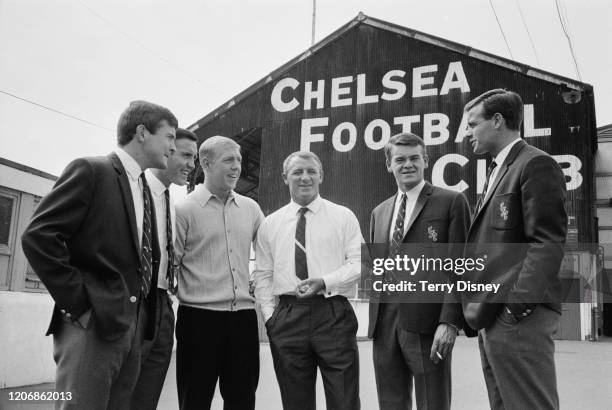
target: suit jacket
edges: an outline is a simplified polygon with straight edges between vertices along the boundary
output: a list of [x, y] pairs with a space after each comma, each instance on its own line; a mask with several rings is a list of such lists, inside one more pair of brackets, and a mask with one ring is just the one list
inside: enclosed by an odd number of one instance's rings
[[466, 256], [481, 257], [486, 255], [485, 270], [469, 273], [468, 279], [476, 283], [496, 283], [501, 285], [499, 292], [480, 292], [462, 293], [462, 301], [466, 320], [473, 329], [487, 328], [493, 322], [503, 304], [507, 304], [517, 318], [528, 315], [537, 304], [543, 303], [560, 313], [561, 282], [558, 274], [564, 251], [567, 227], [567, 216], [564, 205], [566, 190], [565, 178], [557, 162], [546, 153], [520, 140], [513, 146], [501, 167], [488, 195], [479, 212], [474, 217], [469, 231]]
[[[469, 225], [470, 209], [464, 194], [433, 186], [426, 182], [417, 200], [412, 213], [407, 221], [409, 227], [403, 239], [403, 243], [414, 243], [417, 254], [408, 256], [415, 257], [445, 257], [450, 256], [461, 257]], [[405, 330], [419, 333], [434, 334], [439, 323], [443, 322], [462, 328], [464, 322], [459, 301], [454, 294], [442, 292], [429, 294], [428, 303], [411, 303], [407, 300], [399, 304], [399, 326]], [[386, 244], [386, 246], [373, 246], [371, 258], [387, 258], [389, 253], [389, 237], [391, 226], [396, 222], [392, 220], [396, 194], [380, 204], [372, 211], [370, 226], [370, 242], [374, 244]], [[378, 317], [379, 301], [374, 297], [370, 299], [368, 336], [374, 337]], [[449, 277], [441, 273], [436, 279], [440, 281], [448, 281]], [[439, 244], [433, 247], [432, 242]], [[435, 230], [435, 237], [431, 235]]]
[[[127, 330], [136, 317], [138, 297], [141, 285], [140, 248], [133, 201], [128, 178], [119, 158], [114, 152], [105, 157], [80, 158], [69, 164], [60, 177], [49, 194], [43, 198], [22, 237], [22, 246], [30, 264], [47, 288], [56, 303], [47, 335], [56, 332], [62, 319], [62, 311], [69, 312], [73, 320], [92, 308], [93, 325], [101, 338], [108, 340], [116, 340]], [[155, 224], [153, 222], [153, 284], [157, 283], [157, 274], [160, 253]], [[157, 286], [152, 286], [149, 301], [154, 300]]]

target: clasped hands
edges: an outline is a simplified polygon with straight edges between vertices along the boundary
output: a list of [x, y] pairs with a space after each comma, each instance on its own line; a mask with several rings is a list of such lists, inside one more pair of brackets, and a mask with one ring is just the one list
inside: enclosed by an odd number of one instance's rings
[[309, 278], [298, 282], [296, 289], [296, 297], [299, 299], [303, 299], [312, 297], [318, 294], [321, 290], [325, 290], [325, 281], [321, 278]]

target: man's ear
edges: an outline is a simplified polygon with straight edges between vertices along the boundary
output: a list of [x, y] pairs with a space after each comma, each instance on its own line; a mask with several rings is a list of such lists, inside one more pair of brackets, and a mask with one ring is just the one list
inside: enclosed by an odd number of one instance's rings
[[287, 176], [285, 172], [283, 172], [282, 175], [283, 180], [285, 184], [285, 185], [289, 185], [288, 183]]
[[147, 131], [147, 129], [144, 124], [139, 124], [136, 128], [135, 136], [139, 142], [143, 142], [145, 137], [145, 131]]
[[501, 125], [505, 125], [505, 119], [502, 114], [498, 113], [495, 113], [493, 117], [494, 122], [493, 120], [494, 127], [495, 129], [499, 129], [503, 126]]
[[207, 158], [203, 156], [199, 158], [199, 161], [202, 168], [203, 169], [207, 168], [209, 166], [209, 162]]

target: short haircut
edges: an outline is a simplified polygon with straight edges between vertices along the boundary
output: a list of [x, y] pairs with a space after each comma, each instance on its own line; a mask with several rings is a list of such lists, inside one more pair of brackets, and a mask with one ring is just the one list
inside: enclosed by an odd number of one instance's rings
[[131, 102], [127, 108], [123, 111], [119, 119], [117, 127], [117, 138], [119, 146], [123, 146], [129, 143], [132, 139], [139, 125], [144, 125], [149, 132], [156, 133], [160, 125], [161, 121], [166, 120], [169, 126], [176, 128], [178, 127], [178, 122], [176, 118], [169, 109], [156, 104], [140, 100]]
[[426, 154], [426, 147], [423, 139], [416, 135], [412, 133], [407, 133], [403, 132], [392, 136], [384, 147], [384, 151], [386, 160], [390, 163], [392, 154], [391, 153], [393, 146], [421, 146], [424, 157]]
[[218, 155], [219, 150], [223, 147], [228, 147], [237, 148], [240, 152], [240, 145], [233, 140], [229, 138], [222, 136], [214, 136], [205, 140], [200, 146], [199, 151], [199, 156], [201, 161], [205, 158], [210, 161], [214, 161]]
[[283, 174], [286, 174], [289, 165], [292, 159], [296, 157], [304, 159], [312, 159], [318, 164], [319, 168], [319, 172], [323, 171], [322, 163], [317, 155], [311, 152], [307, 151], [297, 151], [292, 153], [287, 156], [283, 163]]
[[188, 139], [197, 143], [198, 141], [197, 135], [191, 131], [181, 128], [177, 128], [176, 133], [176, 140], [183, 139]]
[[464, 110], [466, 112], [479, 104], [483, 104], [483, 114], [485, 119], [491, 119], [495, 113], [501, 114], [505, 120], [508, 129], [518, 131], [523, 121], [523, 102], [520, 96], [516, 93], [512, 91], [504, 89], [492, 89], [480, 95], [467, 103]]

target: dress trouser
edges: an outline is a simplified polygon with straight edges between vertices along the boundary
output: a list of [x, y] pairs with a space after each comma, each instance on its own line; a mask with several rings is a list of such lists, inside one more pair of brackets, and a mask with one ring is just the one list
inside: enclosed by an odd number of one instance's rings
[[557, 330], [560, 318], [558, 313], [540, 304], [531, 314], [516, 324], [510, 324], [497, 317], [494, 324], [479, 332], [479, 345], [483, 370], [491, 409], [498, 410], [515, 410], [534, 409], [543, 410], [560, 408], [557, 393], [553, 335]]
[[176, 328], [177, 346], [177, 384], [180, 409], [210, 409], [217, 381], [219, 380], [220, 393], [223, 398], [225, 410], [253, 410], [255, 406], [255, 394], [259, 377], [259, 341], [257, 317], [254, 309], [231, 311], [216, 311], [179, 305]]
[[172, 307], [172, 301], [167, 291], [160, 288], [157, 293], [156, 316], [155, 320], [156, 326], [156, 330], [153, 340], [144, 340], [142, 344], [142, 351], [140, 373], [131, 400], [131, 410], [152, 410], [156, 409], [161, 393], [172, 356], [172, 351], [174, 343], [174, 332], [175, 316]]
[[381, 410], [412, 410], [412, 388], [414, 379], [414, 386], [417, 410], [444, 410], [450, 408], [451, 398], [451, 354], [436, 364], [429, 358], [434, 335], [406, 331], [399, 326], [399, 304], [389, 303], [384, 303], [379, 306], [378, 318], [373, 345], [373, 358], [379, 405]]
[[137, 380], [140, 365], [141, 345], [147, 321], [147, 315], [144, 300], [141, 299], [134, 304], [134, 318], [128, 330], [118, 340], [108, 341], [100, 338], [95, 330], [96, 324], [95, 313], [87, 312], [90, 316], [86, 325], [82, 326], [79, 321], [64, 320], [54, 336], [54, 358], [57, 365], [55, 388], [57, 392], [71, 392], [72, 401], [56, 401], [56, 409], [113, 410], [130, 409], [130, 396]]
[[326, 299], [322, 295], [307, 299], [298, 299], [293, 296], [281, 296], [279, 303], [270, 319], [266, 322], [275, 371], [280, 390], [284, 410], [311, 410], [316, 408], [316, 387], [317, 367], [321, 371], [328, 410], [356, 410], [360, 409], [359, 390], [359, 354], [356, 341], [357, 319], [349, 302], [343, 296], [337, 296]]

